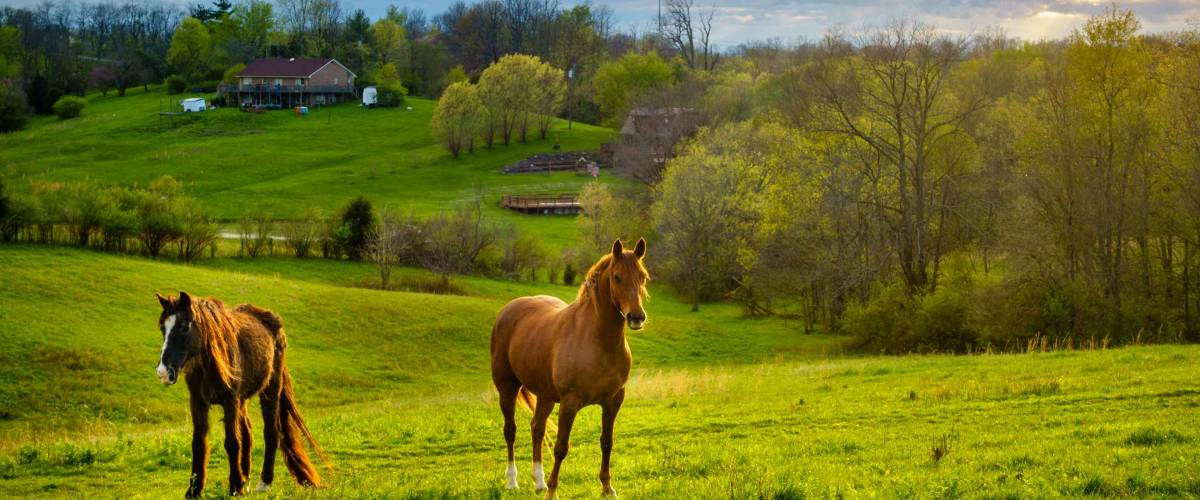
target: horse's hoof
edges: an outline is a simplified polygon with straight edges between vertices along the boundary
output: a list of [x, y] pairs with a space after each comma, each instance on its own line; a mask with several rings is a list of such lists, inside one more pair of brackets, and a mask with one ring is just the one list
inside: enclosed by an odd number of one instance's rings
[[609, 487], [604, 490], [602, 496], [605, 498], [617, 499], [619, 497], [613, 488]]
[[271, 485], [260, 480], [255, 488], [255, 492], [266, 492], [270, 490]]
[[546, 493], [545, 500], [558, 500], [558, 497], [555, 490], [553, 489], [548, 489]]

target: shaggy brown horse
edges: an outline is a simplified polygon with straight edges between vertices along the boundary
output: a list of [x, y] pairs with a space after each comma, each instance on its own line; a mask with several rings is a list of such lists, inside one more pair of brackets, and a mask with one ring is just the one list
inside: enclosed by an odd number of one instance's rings
[[[624, 250], [620, 240], [614, 242], [613, 249], [590, 268], [574, 302], [570, 304], [551, 296], [522, 297], [509, 302], [498, 314], [493, 329], [491, 344], [492, 377], [499, 394], [508, 453], [507, 488], [518, 488], [513, 449], [516, 430], [513, 412], [518, 401], [532, 411], [533, 473], [536, 490], [548, 489], [546, 498], [555, 498], [561, 464], [568, 453], [570, 432], [577, 412], [583, 407], [595, 404], [602, 406], [601, 463], [599, 476], [605, 495], [616, 495], [611, 485], [609, 469], [614, 423], [622, 404], [632, 359], [625, 335], [625, 327], [639, 331], [647, 320], [642, 304], [649, 276], [642, 263], [646, 250], [645, 240], [640, 238], [633, 252]], [[557, 441], [554, 448], [555, 462], [547, 484], [542, 467], [542, 444], [548, 419], [556, 403], [560, 403]]]
[[291, 379], [285, 363], [286, 339], [280, 318], [273, 312], [247, 304], [239, 305], [231, 311], [219, 300], [193, 298], [181, 291], [177, 299], [156, 295], [163, 309], [158, 324], [163, 336], [163, 347], [157, 373], [163, 384], [172, 385], [182, 373], [188, 385], [193, 426], [191, 479], [186, 497], [200, 497], [205, 485], [208, 454], [209, 408], [219, 404], [224, 411], [225, 447], [230, 462], [229, 491], [231, 495], [243, 494], [251, 471], [252, 442], [250, 418], [247, 412], [247, 399], [259, 395], [264, 423], [265, 456], [258, 491], [267, 490], [273, 481], [276, 449], [281, 447], [285, 464], [298, 483], [305, 486], [320, 486], [320, 479], [300, 440], [307, 441], [328, 465], [328, 459], [313, 438], [297, 409]]

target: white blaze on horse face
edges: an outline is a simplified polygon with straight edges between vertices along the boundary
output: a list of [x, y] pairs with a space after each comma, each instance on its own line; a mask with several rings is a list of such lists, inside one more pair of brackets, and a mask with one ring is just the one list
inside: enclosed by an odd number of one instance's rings
[[165, 384], [169, 383], [169, 373], [167, 368], [162, 363], [162, 358], [168, 345], [170, 335], [176, 322], [176, 315], [171, 315], [165, 320], [163, 325], [164, 337], [164, 341], [161, 354], [160, 352], [160, 363], [157, 368], [157, 374], [161, 382]]
[[507, 475], [508, 482], [506, 488], [509, 489], [514, 489], [518, 488], [517, 477], [517, 469], [514, 461], [508, 462]]
[[545, 490], [547, 487], [544, 480], [544, 473], [543, 466], [541, 462], [533, 462], [533, 475], [535, 483], [535, 490], [540, 491]]

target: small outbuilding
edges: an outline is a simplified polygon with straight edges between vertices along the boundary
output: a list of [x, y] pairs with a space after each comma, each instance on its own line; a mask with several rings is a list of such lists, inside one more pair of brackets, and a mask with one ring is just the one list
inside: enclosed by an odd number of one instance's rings
[[184, 112], [198, 112], [207, 110], [205, 98], [188, 98], [181, 101]]
[[374, 107], [377, 102], [377, 90], [375, 86], [371, 86], [363, 89], [362, 101], [362, 105], [368, 107]]

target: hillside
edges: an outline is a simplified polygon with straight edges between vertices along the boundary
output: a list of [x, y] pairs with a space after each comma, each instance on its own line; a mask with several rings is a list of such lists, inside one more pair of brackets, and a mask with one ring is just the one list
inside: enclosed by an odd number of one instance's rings
[[[361, 193], [381, 207], [427, 215], [484, 193], [489, 212], [553, 242], [571, 240], [576, 230], [570, 217], [519, 217], [495, 206], [504, 194], [575, 192], [590, 178], [572, 173], [501, 175], [499, 168], [536, 153], [551, 151], [556, 143], [564, 150], [595, 150], [612, 136], [612, 130], [578, 123], [555, 122], [548, 139], [482, 148], [455, 161], [436, 141], [427, 127], [436, 102], [410, 97], [407, 109], [368, 109], [349, 103], [314, 110], [304, 118], [284, 110], [257, 115], [224, 109], [170, 119], [157, 114], [185, 95], [171, 96], [155, 89], [146, 94], [135, 88], [125, 97], [92, 95], [82, 118], [63, 121], [47, 116], [34, 118], [22, 132], [0, 135], [0, 176], [37, 175], [56, 180], [91, 179], [106, 183], [145, 184], [165, 174], [184, 180], [186, 189], [204, 202], [207, 211], [222, 220], [235, 220], [251, 209], [263, 209], [279, 218], [293, 217], [311, 206], [330, 214]], [[604, 182], [625, 182], [608, 175]]]
[[[499, 417], [486, 366], [488, 328], [493, 312], [510, 297], [542, 291], [569, 298], [572, 288], [463, 278], [469, 296], [451, 297], [344, 287], [370, 272], [364, 265], [289, 259], [215, 260], [193, 267], [58, 248], [0, 246], [0, 409], [0, 496], [162, 497], [183, 494], [190, 458], [185, 389], [160, 386], [152, 374], [159, 348], [154, 291], [184, 290], [272, 307], [285, 318], [301, 407], [334, 462], [329, 485], [317, 497], [531, 498], [527, 416], [519, 415], [518, 450], [523, 491], [502, 492], [504, 459]], [[629, 337], [637, 361], [618, 428], [613, 473], [617, 490], [628, 498], [797, 498], [839, 496], [917, 497], [1087, 495], [1197, 496], [1194, 418], [1200, 395], [1195, 369], [1200, 353], [1196, 346], [1136, 347], [1106, 351], [984, 356], [837, 357], [837, 338], [804, 335], [780, 320], [743, 320], [732, 306], [713, 306], [694, 314], [664, 291], [654, 290], [648, 329]], [[563, 498], [595, 495], [600, 411], [591, 407], [580, 414], [561, 484]], [[214, 430], [209, 495], [221, 496], [225, 464], [218, 430]], [[271, 496], [290, 497], [300, 492], [281, 473]], [[255, 471], [261, 462], [261, 440], [256, 439]], [[947, 452], [935, 461], [934, 448]]]

